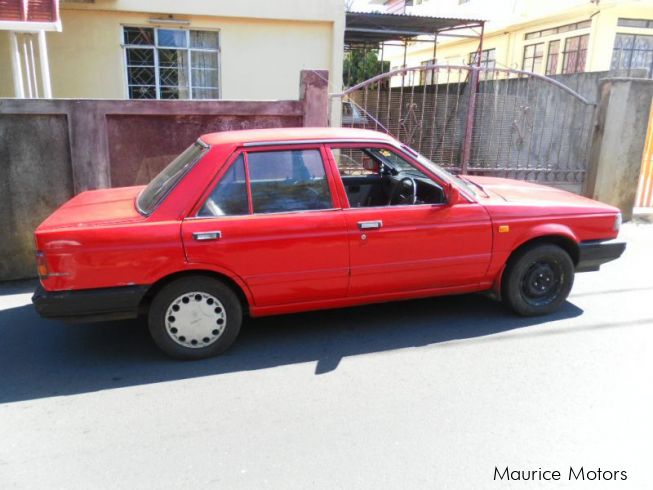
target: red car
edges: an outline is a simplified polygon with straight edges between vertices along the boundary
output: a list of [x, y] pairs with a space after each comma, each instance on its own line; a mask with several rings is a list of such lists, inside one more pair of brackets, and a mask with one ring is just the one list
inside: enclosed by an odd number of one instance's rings
[[135, 317], [147, 313], [151, 335], [162, 351], [179, 358], [202, 358], [222, 353], [236, 339], [243, 318], [440, 295], [486, 291], [493, 292], [520, 315], [543, 315], [559, 308], [570, 292], [575, 272], [591, 271], [621, 255], [626, 244], [616, 241], [622, 217], [617, 208], [550, 187], [498, 178], [453, 175], [387, 135], [367, 130], [338, 128], [302, 128], [227, 132], [204, 135], [167, 166], [149, 185], [83, 192], [65, 203], [35, 230], [40, 284], [32, 300], [42, 317], [84, 321]]

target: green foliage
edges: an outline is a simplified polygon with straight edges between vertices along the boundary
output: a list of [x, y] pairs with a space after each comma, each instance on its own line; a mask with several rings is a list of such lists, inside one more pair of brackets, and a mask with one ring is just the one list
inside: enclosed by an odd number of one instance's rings
[[381, 73], [389, 71], [390, 65], [390, 61], [383, 61], [383, 66], [377, 55], [375, 50], [366, 50], [359, 48], [348, 51], [345, 54], [343, 68], [343, 79], [345, 87], [350, 87]]

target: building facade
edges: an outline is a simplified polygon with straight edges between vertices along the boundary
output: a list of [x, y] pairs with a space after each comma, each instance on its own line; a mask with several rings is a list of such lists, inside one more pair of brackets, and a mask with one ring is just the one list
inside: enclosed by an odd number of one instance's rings
[[339, 91], [342, 74], [344, 15], [342, 0], [289, 0], [282, 2], [251, 0], [240, 2], [213, 2], [198, 0], [175, 1], [169, 0], [110, 0], [64, 1], [59, 6], [60, 32], [46, 32], [47, 46], [43, 52], [30, 40], [33, 33], [0, 29], [0, 97], [13, 97], [19, 94], [12, 71], [12, 56], [17, 57], [24, 85], [30, 79], [35, 88], [31, 96], [43, 96], [43, 74], [38, 61], [47, 55], [52, 98], [140, 99], [294, 99], [298, 97], [298, 76], [301, 69], [329, 70], [333, 91]]
[[[487, 19], [480, 61], [481, 66], [520, 69], [546, 75], [612, 70], [624, 75], [646, 73], [653, 78], [653, 0], [551, 0], [544, 2], [533, 0], [517, 0], [510, 2], [499, 0], [421, 0], [406, 3], [406, 12], [418, 15], [453, 16]], [[470, 37], [443, 37], [438, 39], [435, 61], [442, 64], [469, 64], [476, 61], [478, 38]], [[406, 66], [415, 66], [433, 62], [433, 45], [428, 43], [414, 43], [407, 49]], [[389, 53], [393, 68], [403, 65], [403, 51], [397, 49]]]

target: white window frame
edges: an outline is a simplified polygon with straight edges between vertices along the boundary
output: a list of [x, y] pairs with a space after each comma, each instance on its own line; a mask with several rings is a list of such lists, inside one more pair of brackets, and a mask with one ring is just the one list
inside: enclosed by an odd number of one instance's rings
[[[222, 97], [222, 79], [221, 74], [222, 70], [221, 47], [221, 30], [209, 28], [190, 28], [178, 29], [153, 25], [131, 24], [121, 24], [120, 33], [120, 43], [122, 54], [122, 62], [124, 77], [125, 98], [129, 100], [220, 100]], [[159, 77], [159, 68], [160, 70], [158, 49], [175, 49], [174, 47], [158, 46], [158, 32], [160, 29], [167, 30], [177, 30], [185, 32], [186, 42], [186, 47], [177, 49], [184, 49], [188, 54], [187, 70], [188, 82], [188, 98], [184, 99], [161, 99], [160, 94], [161, 87]], [[156, 99], [130, 99], [129, 94], [129, 73], [126, 54], [128, 48], [145, 49], [150, 49], [154, 51], [155, 92], [156, 94]], [[192, 75], [192, 51], [199, 52], [203, 52], [216, 53], [217, 59], [217, 87], [198, 87], [193, 86]], [[125, 28], [142, 28], [153, 29], [154, 35], [154, 45], [139, 45], [127, 44], [125, 41]], [[217, 49], [190, 48], [190, 31], [205, 32], [213, 32], [217, 34], [218, 38], [218, 44]], [[202, 98], [198, 99], [193, 99], [193, 89], [217, 89], [217, 97], [209, 99]]]

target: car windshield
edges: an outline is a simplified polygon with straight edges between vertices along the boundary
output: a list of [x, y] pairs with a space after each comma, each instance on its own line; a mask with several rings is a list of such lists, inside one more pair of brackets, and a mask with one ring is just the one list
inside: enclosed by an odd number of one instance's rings
[[153, 212], [163, 199], [170, 191], [204, 154], [207, 150], [209, 146], [198, 140], [178, 156], [155, 177], [139, 195], [136, 203], [138, 211], [142, 214], [147, 216]]
[[477, 195], [473, 188], [465, 181], [457, 175], [453, 174], [424, 156], [412, 149], [402, 146], [402, 149], [413, 156], [421, 164], [443, 179], [452, 182], [457, 186], [461, 187], [472, 195]]

